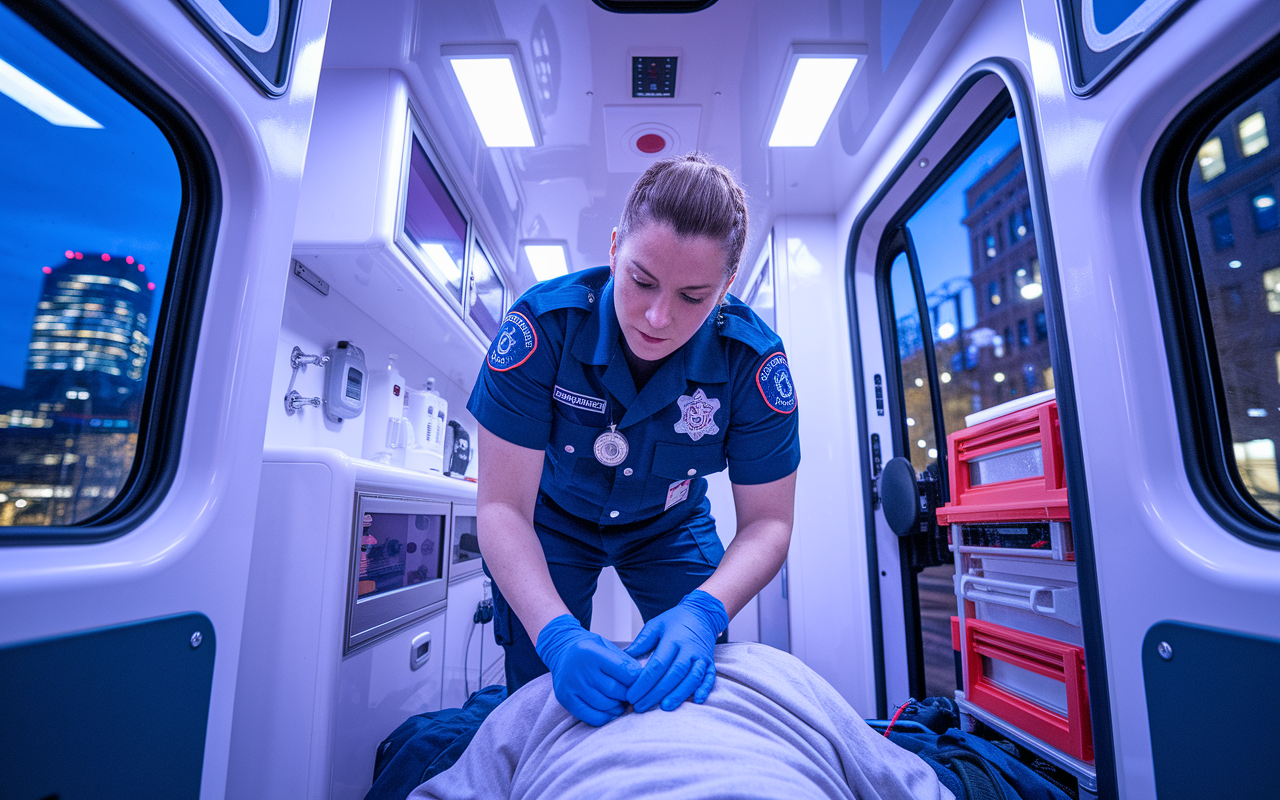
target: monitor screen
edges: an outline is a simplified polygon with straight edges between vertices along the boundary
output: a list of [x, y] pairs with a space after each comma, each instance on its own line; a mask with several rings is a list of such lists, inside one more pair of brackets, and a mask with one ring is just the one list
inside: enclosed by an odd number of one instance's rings
[[442, 578], [441, 544], [447, 520], [444, 514], [414, 514], [365, 511], [362, 515], [361, 525], [357, 597], [364, 598]]

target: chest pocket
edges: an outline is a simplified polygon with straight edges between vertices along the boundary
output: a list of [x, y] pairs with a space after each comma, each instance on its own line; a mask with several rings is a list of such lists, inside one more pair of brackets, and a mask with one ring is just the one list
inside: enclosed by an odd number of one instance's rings
[[570, 422], [557, 412], [554, 422], [548, 457], [552, 463], [556, 482], [563, 486], [570, 486], [576, 478], [580, 482], [584, 480], [601, 480], [604, 467], [595, 460], [593, 448], [595, 439], [605, 428], [601, 426], [586, 426]]
[[710, 444], [691, 445], [660, 442], [656, 444], [650, 475], [645, 484], [645, 505], [664, 504], [671, 484], [680, 480], [700, 478], [721, 471], [727, 465], [723, 441], [718, 441]]

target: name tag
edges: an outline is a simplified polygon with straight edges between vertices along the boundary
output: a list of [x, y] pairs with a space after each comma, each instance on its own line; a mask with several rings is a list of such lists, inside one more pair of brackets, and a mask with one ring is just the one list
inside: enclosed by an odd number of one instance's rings
[[688, 496], [691, 479], [685, 479], [683, 480], [674, 482], [669, 487], [664, 511], [685, 500]]
[[606, 401], [602, 398], [598, 398], [573, 392], [556, 385], [553, 390], [553, 399], [572, 408], [585, 410], [597, 413], [604, 414], [606, 409]]

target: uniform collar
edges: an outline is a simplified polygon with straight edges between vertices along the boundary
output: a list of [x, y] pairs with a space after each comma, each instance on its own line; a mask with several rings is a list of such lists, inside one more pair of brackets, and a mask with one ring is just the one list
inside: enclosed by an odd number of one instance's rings
[[717, 322], [718, 313], [714, 311], [688, 342], [677, 351], [652, 377], [641, 392], [637, 393], [619, 338], [621, 334], [613, 301], [614, 282], [611, 277], [599, 294], [599, 298], [591, 317], [581, 328], [572, 349], [573, 356], [582, 363], [606, 367], [601, 379], [605, 386], [618, 402], [627, 408], [627, 413], [619, 423], [620, 427], [626, 427], [642, 420], [672, 403], [687, 390], [687, 383], [724, 383], [728, 381], [728, 365]]

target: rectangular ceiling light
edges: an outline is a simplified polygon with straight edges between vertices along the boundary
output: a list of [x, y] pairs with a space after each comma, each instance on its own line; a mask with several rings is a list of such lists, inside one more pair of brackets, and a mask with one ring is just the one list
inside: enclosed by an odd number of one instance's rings
[[539, 144], [539, 135], [530, 95], [524, 80], [524, 72], [518, 46], [512, 43], [477, 45], [446, 45], [441, 48], [442, 56], [452, 69], [487, 147], [532, 147]]
[[775, 101], [767, 144], [771, 147], [810, 147], [817, 144], [829, 120], [866, 56], [867, 46], [852, 44], [794, 44], [790, 49]]
[[557, 241], [527, 241], [522, 245], [532, 270], [538, 281], [543, 281], [563, 275], [568, 273], [567, 245], [563, 242]]
[[103, 126], [4, 60], [0, 59], [0, 91], [31, 111], [56, 126], [92, 129], [99, 129]]

